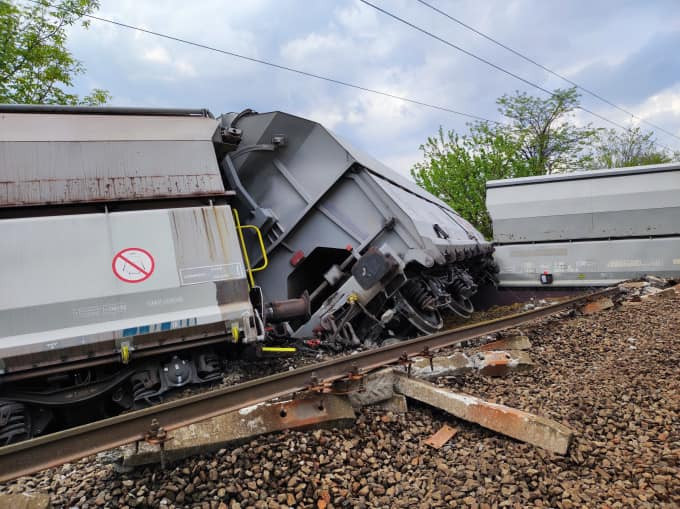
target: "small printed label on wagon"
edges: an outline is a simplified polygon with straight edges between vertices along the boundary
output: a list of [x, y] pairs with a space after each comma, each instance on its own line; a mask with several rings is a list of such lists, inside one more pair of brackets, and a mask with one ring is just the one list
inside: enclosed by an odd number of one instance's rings
[[239, 263], [233, 263], [231, 264], [226, 264], [198, 267], [184, 268], [179, 271], [182, 286], [209, 282], [236, 279], [245, 277], [243, 265]]

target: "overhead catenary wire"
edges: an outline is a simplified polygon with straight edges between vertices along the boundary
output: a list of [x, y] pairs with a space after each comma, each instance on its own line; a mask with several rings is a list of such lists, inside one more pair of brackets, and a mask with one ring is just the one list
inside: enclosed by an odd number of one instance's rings
[[559, 78], [589, 95], [613, 107], [639, 121], [653, 128], [677, 139], [680, 140], [680, 136], [662, 127], [650, 122], [628, 110], [607, 99], [601, 95], [577, 83], [560, 73], [551, 69], [535, 60], [490, 36], [431, 4], [424, 0], [416, 0], [421, 4], [445, 17], [472, 32], [482, 37], [496, 45], [506, 50], [528, 62], [538, 67], [552, 75]]
[[[405, 102], [469, 118], [475, 120], [496, 124], [500, 124], [500, 122], [472, 114], [459, 111], [454, 109], [372, 88], [285, 65], [262, 59], [249, 56], [171, 35], [110, 19], [59, 6], [59, 8], [86, 18], [173, 41], [226, 55], [304, 76], [324, 81]], [[39, 0], [27, 0], [33, 3], [44, 6], [58, 7]]]
[[[399, 16], [367, 0], [358, 0], [362, 3], [413, 29], [454, 49], [501, 72], [514, 78], [553, 97], [556, 97], [553, 92], [538, 84], [515, 73], [489, 60], [463, 48]], [[629, 131], [627, 127], [619, 123], [580, 105], [577, 108], [584, 112], [596, 117], [625, 131]], [[659, 144], [670, 150], [672, 150], [667, 145]]]

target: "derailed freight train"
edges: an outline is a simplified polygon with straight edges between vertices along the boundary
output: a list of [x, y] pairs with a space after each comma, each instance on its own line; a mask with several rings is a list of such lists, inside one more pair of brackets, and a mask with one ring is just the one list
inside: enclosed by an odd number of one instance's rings
[[219, 380], [234, 349], [260, 356], [289, 350], [296, 341], [313, 339], [332, 348], [373, 344], [440, 330], [444, 309], [466, 316], [473, 310], [469, 299], [481, 283], [496, 279], [491, 244], [447, 205], [353, 147], [317, 123], [280, 112], [260, 114], [248, 110], [215, 118], [206, 110], [176, 110], [32, 106], [0, 106], [0, 445], [160, 400], [167, 391], [190, 384]]

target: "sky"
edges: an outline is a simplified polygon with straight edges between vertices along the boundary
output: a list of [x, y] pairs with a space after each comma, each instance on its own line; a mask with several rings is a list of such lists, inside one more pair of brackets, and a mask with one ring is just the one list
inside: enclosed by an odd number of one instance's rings
[[[397, 21], [356, 0], [200, 0], [186, 1], [102, 0], [97, 15], [210, 46], [494, 120], [500, 120], [495, 101], [499, 96], [519, 90], [544, 97], [539, 91]], [[68, 47], [87, 69], [76, 81], [76, 92], [86, 95], [92, 88], [105, 88], [113, 95], [111, 105], [128, 106], [208, 108], [214, 115], [251, 108], [260, 112], [280, 110], [320, 122], [404, 175], [423, 157], [418, 147], [441, 127], [464, 132], [469, 118], [345, 87], [93, 20], [88, 30], [76, 25], [70, 29]], [[680, 3], [676, 0], [429, 0], [433, 5], [652, 123], [680, 135]], [[550, 90], [569, 85], [413, 0], [372, 0], [375, 4], [459, 46]], [[582, 105], [622, 125], [638, 125], [635, 119], [584, 93]], [[599, 127], [612, 127], [601, 120], [579, 111], [574, 121]], [[657, 139], [674, 150], [680, 150], [680, 140], [657, 131]]]

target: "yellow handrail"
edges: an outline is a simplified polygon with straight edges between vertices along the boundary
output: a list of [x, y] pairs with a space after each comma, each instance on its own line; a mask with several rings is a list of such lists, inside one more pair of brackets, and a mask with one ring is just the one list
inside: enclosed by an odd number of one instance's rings
[[[251, 225], [241, 225], [239, 215], [237, 210], [233, 208], [233, 212], [241, 246], [242, 249], [251, 288], [256, 287], [253, 273], [255, 272], [263, 270], [267, 267], [269, 262], [261, 231], [257, 226]], [[261, 266], [254, 268], [252, 268], [248, 253], [246, 248], [243, 234], [243, 230], [247, 228], [254, 229], [257, 235], [261, 251], [263, 262]]]
[[263, 261], [262, 265], [258, 267], [250, 269], [253, 272], [255, 272], [263, 270], [267, 267], [269, 262], [264, 244], [262, 235], [260, 230], [257, 226], [251, 225], [242, 225], [241, 228], [249, 228], [254, 229], [258, 237], [259, 242]]

